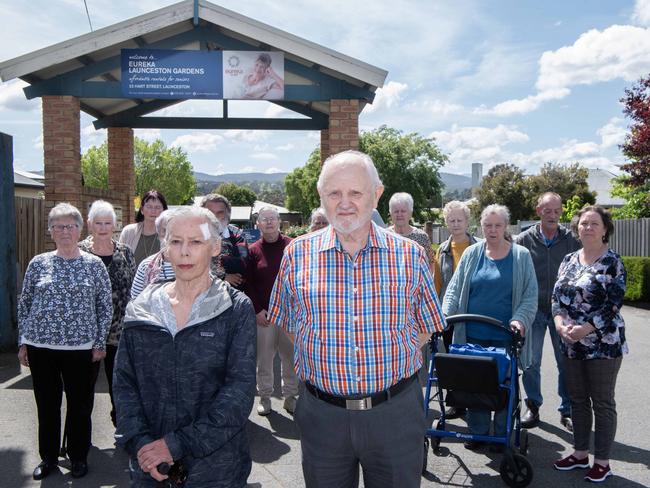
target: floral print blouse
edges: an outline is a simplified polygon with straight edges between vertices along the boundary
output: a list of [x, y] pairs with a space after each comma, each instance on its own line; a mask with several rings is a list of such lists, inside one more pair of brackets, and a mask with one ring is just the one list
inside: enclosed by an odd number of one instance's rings
[[[110, 330], [107, 340], [107, 344], [113, 346], [118, 345], [122, 329], [126, 307], [130, 299], [130, 293], [132, 284], [136, 270], [136, 263], [134, 254], [127, 245], [113, 240], [113, 253], [112, 258], [107, 267], [111, 285], [113, 313]], [[79, 243], [80, 249], [92, 254], [92, 235]]]
[[576, 324], [590, 323], [597, 329], [574, 344], [562, 343], [562, 348], [566, 356], [572, 359], [611, 359], [619, 357], [628, 352], [625, 336], [625, 324], [620, 312], [626, 288], [626, 271], [619, 255], [610, 249], [591, 265], [582, 265], [579, 260], [580, 250], [567, 255], [559, 267], [558, 276], [552, 295], [552, 315], [567, 317]]
[[26, 272], [18, 308], [19, 345], [26, 344], [55, 349], [92, 349], [105, 350], [106, 339], [112, 319], [111, 284], [105, 267], [100, 258], [82, 251], [80, 256], [68, 260], [58, 256], [53, 252], [48, 252], [35, 256], [30, 262]]

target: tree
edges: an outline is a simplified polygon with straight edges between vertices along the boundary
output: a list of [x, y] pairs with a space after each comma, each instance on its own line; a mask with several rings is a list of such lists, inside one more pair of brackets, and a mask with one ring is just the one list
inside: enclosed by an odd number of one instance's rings
[[[194, 195], [196, 187], [192, 166], [187, 157], [186, 153], [179, 147], [167, 148], [161, 139], [150, 143], [135, 137], [134, 146], [135, 191], [136, 195], [141, 195], [151, 189], [156, 189], [164, 195], [169, 205], [176, 205], [188, 203]], [[108, 189], [108, 157], [107, 142], [99, 146], [94, 146], [88, 149], [81, 159], [82, 170], [85, 186]]]
[[233, 206], [253, 206], [258, 197], [253, 191], [246, 187], [238, 185], [234, 183], [221, 183], [213, 192], [225, 196]]
[[571, 200], [573, 205], [579, 205], [578, 210], [587, 204], [594, 204], [596, 195], [595, 192], [590, 191], [587, 182], [588, 174], [588, 170], [579, 163], [575, 163], [568, 165], [564, 165], [550, 162], [545, 164], [537, 175], [532, 175], [528, 177], [529, 183], [529, 190], [531, 199], [530, 206], [533, 212], [536, 206], [538, 197], [545, 192], [554, 192], [559, 194], [565, 204]]
[[373, 159], [384, 186], [384, 192], [378, 204], [378, 210], [386, 221], [389, 215], [388, 203], [391, 196], [397, 192], [407, 192], [412, 195], [414, 202], [413, 218], [417, 221], [421, 221], [430, 218], [429, 211], [432, 207], [439, 206], [441, 201], [442, 184], [437, 170], [449, 160], [439, 149], [432, 138], [426, 138], [416, 133], [403, 134], [400, 130], [382, 126], [374, 130], [362, 133], [359, 140], [359, 148]]
[[[384, 219], [388, 219], [388, 201], [394, 192], [408, 192], [414, 197], [414, 216], [416, 220], [426, 217], [429, 209], [440, 202], [441, 186], [438, 170], [448, 159], [437, 147], [432, 139], [423, 137], [415, 133], [405, 134], [396, 129], [382, 126], [374, 130], [362, 133], [359, 139], [359, 150], [369, 155], [373, 160], [385, 189], [378, 205], [378, 210]], [[320, 173], [320, 150], [315, 149], [304, 166], [289, 173], [285, 179], [286, 205], [289, 209], [299, 211], [306, 217], [310, 214], [311, 210], [321, 204], [316, 188], [316, 184]]]
[[622, 207], [613, 209], [612, 214], [615, 219], [625, 219], [650, 218], [650, 181], [642, 185], [631, 185], [629, 182], [630, 177], [625, 175], [614, 178], [614, 185], [610, 193], [613, 196], [625, 199], [626, 203]]
[[478, 204], [474, 208], [475, 217], [479, 221], [480, 214], [485, 207], [491, 204], [499, 204], [507, 206], [510, 211], [512, 222], [531, 219], [534, 215], [534, 209], [530, 208], [531, 195], [528, 183], [522, 169], [512, 164], [500, 164], [491, 168], [483, 179], [477, 193]]
[[629, 174], [629, 178], [622, 180], [623, 184], [634, 187], [642, 186], [650, 182], [650, 76], [639, 80], [632, 88], [625, 90], [625, 96], [620, 100], [624, 105], [624, 114], [634, 121], [630, 127], [630, 132], [626, 137], [624, 143], [620, 146], [624, 154], [631, 162], [622, 165], [621, 169]]
[[320, 149], [316, 148], [310, 155], [305, 165], [294, 170], [285, 177], [284, 183], [286, 196], [285, 203], [286, 207], [290, 210], [300, 212], [304, 218], [308, 218], [312, 210], [320, 206], [320, 198], [316, 188], [316, 184], [321, 171], [320, 156]]

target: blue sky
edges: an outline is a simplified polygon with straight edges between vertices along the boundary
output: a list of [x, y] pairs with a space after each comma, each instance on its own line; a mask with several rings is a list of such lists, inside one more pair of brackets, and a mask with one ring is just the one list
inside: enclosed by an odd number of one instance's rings
[[[531, 174], [547, 161], [565, 163], [582, 162], [585, 166], [613, 170], [624, 160], [618, 147], [628, 130], [619, 101], [626, 87], [650, 72], [650, 0], [548, 0], [543, 2], [514, 0], [375, 0], [371, 2], [351, 2], [347, 0], [219, 0], [217, 4], [387, 70], [387, 82], [360, 117], [361, 130], [370, 130], [383, 124], [433, 138], [450, 160], [442, 171], [469, 175], [472, 162], [482, 162], [486, 168], [505, 162], [517, 164]], [[211, 173], [259, 171], [289, 171], [303, 163], [319, 141], [318, 132], [137, 130], [135, 134], [149, 140], [160, 137], [169, 145], [183, 146], [196, 170]], [[0, 60], [5, 60], [85, 33], [89, 30], [83, 0], [31, 0], [27, 2], [0, 0]], [[20, 80], [0, 84], [0, 131], [14, 135], [15, 167], [28, 170], [42, 169], [41, 100], [25, 101]], [[155, 0], [86, 0], [95, 30], [176, 2]], [[230, 102], [230, 116], [283, 116], [282, 109], [265, 102]], [[187, 102], [165, 110], [165, 114], [197, 116], [220, 113], [220, 102]], [[105, 131], [93, 131], [92, 118], [83, 114], [82, 119], [82, 151], [105, 140]]]

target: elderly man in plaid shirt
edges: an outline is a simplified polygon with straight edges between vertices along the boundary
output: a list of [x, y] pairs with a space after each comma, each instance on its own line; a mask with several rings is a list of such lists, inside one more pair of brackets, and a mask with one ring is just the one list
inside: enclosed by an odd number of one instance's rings
[[322, 205], [331, 224], [325, 229], [300, 237], [287, 246], [270, 300], [269, 320], [283, 328], [293, 340], [297, 375], [306, 383], [306, 391], [298, 400], [295, 416], [301, 435], [303, 473], [307, 487], [357, 487], [361, 465], [366, 487], [420, 487], [425, 425], [422, 391], [416, 377], [422, 363], [420, 348], [434, 331], [442, 331], [444, 323], [425, 251], [415, 242], [384, 230], [371, 222], [371, 214], [384, 190], [371, 157], [359, 152], [347, 151], [330, 157], [325, 163], [317, 185]]

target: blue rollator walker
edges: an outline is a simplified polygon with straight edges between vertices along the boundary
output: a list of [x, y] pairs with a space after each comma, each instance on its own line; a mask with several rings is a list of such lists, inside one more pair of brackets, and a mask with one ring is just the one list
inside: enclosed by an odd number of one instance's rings
[[[453, 438], [468, 441], [479, 441], [505, 445], [503, 458], [500, 467], [500, 475], [504, 482], [510, 487], [527, 487], [533, 479], [532, 465], [526, 457], [528, 446], [527, 431], [520, 426], [520, 398], [517, 365], [520, 351], [524, 340], [519, 333], [505, 328], [500, 321], [487, 316], [468, 314], [449, 316], [445, 321], [450, 325], [461, 322], [479, 322], [507, 331], [511, 339], [511, 344], [508, 350], [491, 348], [487, 350], [480, 347], [469, 345], [465, 347], [456, 345], [450, 347], [450, 353], [437, 353], [437, 344], [440, 334], [434, 334], [430, 343], [431, 357], [425, 396], [425, 413], [429, 414], [429, 402], [438, 400], [441, 414], [436, 423], [436, 428], [430, 428], [426, 430], [424, 442], [424, 456], [423, 473], [426, 472], [429, 442], [430, 437], [432, 449], [435, 455], [440, 455], [440, 443], [443, 438]], [[496, 411], [507, 408], [506, 436], [475, 435], [469, 433], [446, 430], [445, 406]], [[432, 397], [432, 391], [435, 384], [435, 392]]]

